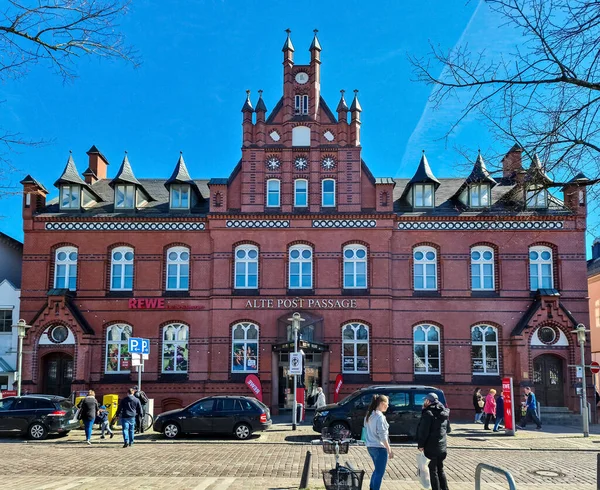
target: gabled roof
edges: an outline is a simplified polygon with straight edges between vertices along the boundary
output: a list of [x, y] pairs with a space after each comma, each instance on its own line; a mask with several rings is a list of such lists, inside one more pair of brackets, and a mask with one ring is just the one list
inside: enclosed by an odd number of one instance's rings
[[197, 196], [201, 201], [203, 197], [194, 181], [191, 179], [181, 151], [178, 161], [172, 174], [170, 178], [164, 184], [167, 189], [169, 189], [170, 185], [175, 183], [186, 184], [190, 185]]
[[24, 185], [25, 184], [32, 184], [37, 186], [38, 187], [47, 194], [50, 192], [39, 182], [35, 179], [29, 174], [28, 173], [24, 179], [20, 181], [20, 184]]
[[330, 109], [324, 99], [320, 95], [320, 106], [324, 112], [328, 117], [330, 120], [330, 122], [334, 124], [338, 122], [336, 117]]
[[137, 178], [135, 176], [131, 167], [130, 163], [128, 159], [127, 153], [126, 152], [120, 168], [119, 169], [116, 176], [111, 180], [110, 186], [113, 188], [116, 183], [128, 183], [137, 185], [141, 185]]
[[409, 182], [409, 185], [420, 183], [429, 183], [434, 184], [436, 188], [440, 185], [440, 181], [435, 177], [430, 167], [424, 151], [423, 150], [422, 156], [417, 169], [415, 173]]
[[472, 170], [469, 176], [465, 180], [464, 182], [457, 191], [454, 197], [458, 198], [465, 188], [471, 184], [488, 184], [492, 187], [496, 186], [499, 183], [494, 179], [492, 178], [487, 169], [484, 161], [480, 153], [479, 153]]
[[[536, 298], [532, 303], [511, 332], [511, 336], [521, 336], [538, 311], [542, 306], [542, 297], [549, 296], [553, 296], [560, 297], [560, 293], [554, 289], [540, 289]], [[578, 323], [577, 321], [573, 316], [571, 312], [561, 303], [559, 298], [558, 302], [558, 306], [565, 315], [574, 328]]]

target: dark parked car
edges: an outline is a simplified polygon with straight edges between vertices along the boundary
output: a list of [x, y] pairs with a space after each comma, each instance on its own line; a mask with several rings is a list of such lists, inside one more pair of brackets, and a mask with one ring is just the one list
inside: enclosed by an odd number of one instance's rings
[[443, 391], [437, 388], [428, 386], [400, 385], [382, 385], [365, 387], [356, 391], [338, 403], [327, 405], [316, 410], [313, 421], [313, 429], [317, 432], [321, 432], [323, 428], [329, 428], [335, 431], [342, 429], [349, 429], [355, 438], [360, 438], [364, 419], [369, 404], [374, 394], [382, 394], [389, 397], [389, 407], [385, 415], [390, 427], [390, 436], [406, 436], [415, 437], [417, 427], [421, 414], [423, 402], [428, 393], [436, 393], [441, 403], [446, 404], [446, 400]]
[[76, 415], [76, 409], [69, 400], [63, 397], [51, 395], [27, 395], [19, 397], [9, 397], [0, 399], [0, 433], [26, 434], [31, 439], [40, 440], [45, 439], [49, 433], [57, 433], [65, 435], [71, 430], [79, 427], [79, 422], [74, 419]]
[[163, 413], [157, 416], [153, 427], [154, 431], [161, 432], [168, 438], [175, 438], [181, 434], [194, 433], [214, 433], [233, 434], [236, 438], [241, 440], [248, 439], [253, 432], [267, 430], [272, 424], [269, 408], [255, 398], [242, 396], [216, 396], [201, 399], [184, 408]]

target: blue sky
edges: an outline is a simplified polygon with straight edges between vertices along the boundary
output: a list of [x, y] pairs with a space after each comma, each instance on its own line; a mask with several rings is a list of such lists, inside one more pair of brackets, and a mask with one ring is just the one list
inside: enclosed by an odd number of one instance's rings
[[[354, 0], [343, 2], [306, 0], [302, 2], [204, 0], [136, 1], [120, 25], [129, 43], [136, 47], [143, 63], [136, 69], [121, 62], [93, 59], [81, 59], [77, 65], [78, 78], [68, 85], [44, 66], [33, 67], [27, 78], [0, 86], [1, 126], [21, 132], [26, 137], [52, 141], [42, 148], [22, 148], [11, 159], [17, 168], [15, 183], [28, 172], [51, 190], [50, 199], [58, 193], [52, 185], [65, 165], [70, 149], [80, 172], [88, 166], [85, 152], [94, 143], [110, 160], [109, 177], [115, 174], [126, 150], [137, 178], [169, 177], [181, 149], [193, 178], [227, 177], [241, 155], [241, 108], [248, 88], [255, 104], [259, 88], [270, 111], [282, 94], [282, 51], [286, 28], [291, 28], [296, 63], [308, 63], [313, 28], [318, 28], [322, 50], [322, 94], [333, 110], [339, 99], [339, 90], [360, 89], [363, 157], [376, 176], [410, 177], [424, 148], [436, 175], [444, 178], [463, 172], [455, 166], [466, 162], [454, 147], [468, 147], [474, 160], [479, 147], [491, 156], [505, 151], [476, 120], [467, 121], [449, 141], [441, 139], [460, 109], [458, 101], [434, 112], [427, 102], [431, 88], [414, 81], [407, 55], [426, 55], [430, 40], [448, 48], [465, 41], [476, 51], [484, 47], [491, 56], [520, 42], [520, 32], [499, 26], [499, 21], [482, 2], [445, 1], [419, 2], [382, 1], [375, 3]], [[17, 195], [0, 200], [0, 231], [22, 240], [21, 199]]]

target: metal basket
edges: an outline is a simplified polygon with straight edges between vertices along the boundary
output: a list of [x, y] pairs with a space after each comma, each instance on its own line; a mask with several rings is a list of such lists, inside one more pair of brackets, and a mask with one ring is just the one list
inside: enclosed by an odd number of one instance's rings
[[340, 468], [329, 470], [323, 470], [323, 479], [326, 490], [361, 490], [365, 472], [364, 470], [356, 471], [343, 467], [338, 467]]
[[343, 429], [333, 430], [330, 428], [322, 428], [322, 439], [327, 439], [340, 441], [344, 439], [351, 439], [351, 432], [347, 429]]
[[[323, 440], [322, 445], [324, 453], [329, 454], [336, 454], [336, 447], [335, 449], [336, 444], [335, 442], [331, 443]], [[344, 442], [346, 443], [337, 442], [338, 448], [338, 454], [347, 454], [349, 450], [349, 442]]]

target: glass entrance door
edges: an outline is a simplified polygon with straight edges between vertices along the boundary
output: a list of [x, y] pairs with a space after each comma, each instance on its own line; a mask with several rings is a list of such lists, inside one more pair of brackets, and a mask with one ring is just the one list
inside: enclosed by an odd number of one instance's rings
[[[321, 386], [322, 380], [322, 364], [321, 353], [317, 352], [307, 352], [304, 357], [305, 361], [304, 377], [299, 381], [299, 386], [305, 386], [305, 401], [298, 400], [298, 402], [306, 404], [306, 408], [311, 409], [316, 401], [317, 387]], [[285, 352], [281, 352], [279, 358], [279, 387], [280, 391], [279, 396], [279, 407], [283, 409], [292, 409], [293, 403], [293, 376], [289, 376], [289, 354]]]

